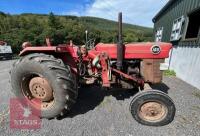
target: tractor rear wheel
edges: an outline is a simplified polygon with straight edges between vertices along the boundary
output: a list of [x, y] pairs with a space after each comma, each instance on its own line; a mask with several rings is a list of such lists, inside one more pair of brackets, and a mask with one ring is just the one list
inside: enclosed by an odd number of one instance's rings
[[40, 117], [45, 118], [52, 118], [57, 117], [64, 114], [66, 110], [68, 111], [76, 101], [78, 93], [76, 84], [76, 80], [75, 76], [71, 71], [70, 67], [65, 65], [62, 60], [54, 58], [52, 55], [48, 55], [44, 54], [35, 53], [25, 56], [17, 61], [14, 65], [11, 71], [11, 80], [12, 90], [18, 98], [24, 98], [28, 101], [28, 105], [37, 110], [41, 110], [41, 114]]
[[130, 108], [131, 113], [135, 120], [144, 125], [153, 126], [161, 126], [166, 125], [173, 121], [175, 115], [175, 111], [176, 111], [174, 103], [170, 97], [166, 94], [160, 91], [154, 90], [147, 90], [149, 91], [144, 91], [140, 92], [134, 96], [133, 100], [131, 101]]

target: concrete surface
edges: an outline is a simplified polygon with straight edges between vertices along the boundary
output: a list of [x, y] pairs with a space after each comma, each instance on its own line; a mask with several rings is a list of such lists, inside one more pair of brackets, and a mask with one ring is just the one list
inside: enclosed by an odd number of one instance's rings
[[[77, 103], [74, 107], [69, 115], [65, 118], [61, 120], [55, 120], [57, 119], [50, 120], [42, 119], [42, 128], [38, 130], [18, 130], [10, 129], [9, 124], [9, 115], [4, 115], [4, 120], [0, 124], [0, 135], [3, 136], [9, 136], [7, 135], [16, 136], [38, 135], [45, 136], [65, 135], [70, 136], [200, 136], [200, 91], [190, 85], [186, 83], [181, 80], [174, 77], [164, 77], [164, 83], [156, 87], [168, 93], [174, 101], [177, 109], [175, 120], [170, 124], [166, 126], [160, 127], [154, 127], [144, 126], [136, 122], [131, 116], [129, 109], [129, 104], [133, 97], [133, 93], [128, 92], [124, 91], [104, 91], [99, 88], [95, 87], [89, 88], [81, 88], [79, 94], [79, 98]], [[11, 87], [9, 81], [9, 72], [8, 72], [12, 65], [13, 61], [0, 61], [0, 115], [8, 108], [9, 103], [9, 99], [14, 97], [10, 91]]]

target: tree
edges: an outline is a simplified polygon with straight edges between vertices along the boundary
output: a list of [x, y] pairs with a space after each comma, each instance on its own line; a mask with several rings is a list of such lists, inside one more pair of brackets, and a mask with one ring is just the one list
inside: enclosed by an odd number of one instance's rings
[[48, 24], [50, 28], [54, 29], [58, 29], [62, 28], [61, 22], [60, 24], [58, 17], [57, 19], [54, 14], [51, 12], [50, 13], [48, 19]]
[[124, 37], [124, 42], [130, 43], [133, 42], [137, 42], [138, 40], [138, 39], [137, 35], [133, 32], [131, 33], [129, 32], [125, 34]]
[[[63, 43], [69, 42], [71, 39], [77, 45], [85, 44], [85, 30], [89, 30], [88, 37], [90, 39], [96, 39], [96, 43], [102, 42], [105, 43], [117, 43], [117, 23], [112, 21], [91, 17], [86, 17], [64, 16], [58, 16], [51, 13], [47, 16], [48, 15], [23, 14], [19, 15], [11, 15], [0, 12], [0, 39], [5, 41], [12, 46], [14, 53], [19, 53], [21, 46], [23, 42], [27, 41], [31, 42], [33, 46], [39, 46], [45, 44], [45, 38], [48, 37], [52, 39], [53, 45], [57, 45]], [[148, 41], [152, 39], [152, 29], [139, 27], [130, 25], [125, 25], [123, 33], [124, 38], [124, 42]]]

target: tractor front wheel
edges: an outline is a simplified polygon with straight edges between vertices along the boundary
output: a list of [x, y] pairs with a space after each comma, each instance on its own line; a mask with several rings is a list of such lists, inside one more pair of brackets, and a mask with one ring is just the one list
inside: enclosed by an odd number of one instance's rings
[[11, 71], [11, 80], [12, 90], [18, 98], [25, 98], [31, 107], [37, 110], [41, 110], [41, 114], [40, 117], [45, 118], [52, 118], [57, 117], [64, 114], [66, 110], [70, 110], [70, 109], [75, 102], [78, 94], [76, 83], [75, 75], [71, 71], [70, 67], [64, 64], [62, 60], [58, 59], [51, 55], [41, 54], [36, 53], [25, 56], [17, 61], [14, 65]]
[[130, 109], [131, 113], [135, 120], [144, 125], [153, 126], [161, 126], [166, 125], [173, 121], [175, 114], [175, 107], [174, 103], [170, 97], [166, 94], [160, 91], [154, 90], [152, 90], [147, 91], [142, 91], [135, 95], [130, 105]]

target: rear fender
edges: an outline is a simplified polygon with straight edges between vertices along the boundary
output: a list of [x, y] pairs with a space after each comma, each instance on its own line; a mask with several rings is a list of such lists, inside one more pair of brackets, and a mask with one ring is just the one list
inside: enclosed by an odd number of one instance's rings
[[70, 67], [74, 73], [77, 73], [76, 64], [76, 54], [74, 48], [69, 46], [51, 46], [49, 47], [28, 47], [24, 49], [20, 52], [19, 56], [23, 56], [34, 53], [42, 53], [52, 55], [56, 58], [58, 58], [62, 60], [66, 65], [70, 66]]
[[47, 53], [47, 54], [51, 53], [55, 53], [56, 51], [56, 47], [26, 47], [28, 48], [24, 48], [20, 53], [19, 56], [24, 56], [31, 53]]

